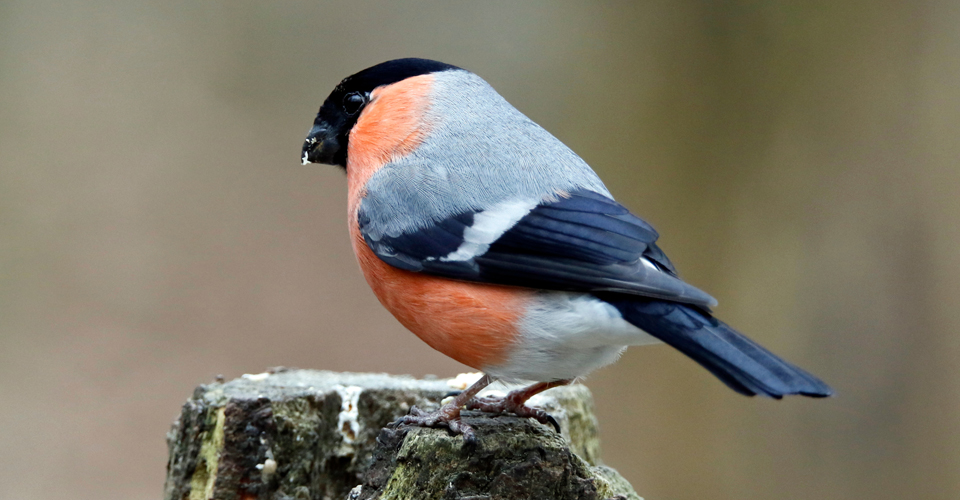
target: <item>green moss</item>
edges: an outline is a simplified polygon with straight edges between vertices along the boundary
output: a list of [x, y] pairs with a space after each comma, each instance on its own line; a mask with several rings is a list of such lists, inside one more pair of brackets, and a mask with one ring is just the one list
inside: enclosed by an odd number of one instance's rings
[[570, 452], [564, 440], [552, 431], [528, 420], [511, 417], [471, 420], [476, 426], [479, 442], [475, 450], [464, 449], [463, 436], [452, 436], [443, 429], [412, 428], [406, 433], [398, 449], [388, 443], [394, 438], [386, 437], [383, 451], [393, 455], [392, 460], [380, 461], [381, 465], [391, 464], [383, 483], [366, 485], [373, 488], [366, 493], [379, 492], [371, 498], [383, 500], [441, 500], [452, 495], [496, 499], [519, 498], [573, 498], [642, 500], [614, 469], [590, 466], [585, 460]]
[[317, 474], [315, 466], [320, 451], [331, 447], [330, 443], [322, 442], [318, 430], [323, 428], [324, 420], [317, 407], [307, 398], [272, 403], [272, 408], [276, 429], [276, 434], [271, 441], [275, 458], [280, 465], [277, 476], [283, 478], [281, 486], [286, 489], [295, 490], [299, 485], [312, 485]]
[[557, 411], [562, 411], [564, 416], [563, 427], [563, 433], [571, 450], [590, 465], [600, 465], [600, 458], [601, 454], [598, 424], [594, 411], [593, 400], [589, 390], [584, 385], [573, 385], [557, 390], [553, 390], [548, 394], [555, 398]]
[[[403, 428], [387, 429], [382, 428], [415, 405], [425, 409], [434, 408], [448, 389], [444, 381], [419, 381], [411, 378], [380, 375], [283, 370], [264, 376], [248, 377], [199, 387], [170, 435], [170, 457], [165, 495], [166, 500], [206, 500], [211, 497], [238, 498], [248, 495], [277, 499], [344, 498], [362, 481], [363, 487], [355, 492], [358, 498], [438, 500], [457, 496], [495, 499], [538, 498], [605, 500], [611, 498], [640, 499], [614, 470], [600, 466], [597, 422], [588, 388], [578, 385], [556, 388], [542, 394], [533, 404], [551, 413], [561, 424], [562, 436], [550, 426], [514, 416], [464, 412], [465, 422], [475, 428], [479, 443], [465, 448], [463, 436], [455, 436], [444, 429]], [[347, 444], [339, 424], [344, 387], [362, 387], [356, 405], [359, 433]], [[254, 469], [266, 459], [274, 460], [278, 467], [267, 472]]]
[[597, 489], [598, 497], [603, 499], [614, 498], [620, 496], [628, 500], [644, 500], [634, 490], [631, 484], [615, 470], [609, 467], [603, 466], [589, 467], [594, 479]]
[[215, 421], [212, 432], [204, 431], [196, 469], [191, 479], [190, 500], [205, 500], [212, 498], [214, 485], [216, 481], [218, 462], [224, 443], [224, 427], [225, 417], [224, 408], [217, 408], [215, 414]]
[[[457, 467], [456, 457], [459, 453], [462, 443], [459, 438], [453, 439], [443, 434], [422, 429], [416, 429], [407, 436], [397, 454], [397, 466], [384, 491], [381, 500], [407, 500], [411, 498], [434, 498], [422, 496], [427, 492], [435, 492], [438, 498], [443, 493], [449, 470]], [[425, 461], [434, 467], [424, 467]]]

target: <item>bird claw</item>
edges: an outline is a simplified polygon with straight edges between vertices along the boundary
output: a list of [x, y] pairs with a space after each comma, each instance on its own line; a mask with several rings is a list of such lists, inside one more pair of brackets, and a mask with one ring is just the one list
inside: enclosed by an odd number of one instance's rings
[[502, 398], [486, 397], [476, 397], [470, 400], [465, 407], [469, 410], [477, 410], [489, 413], [499, 414], [512, 413], [522, 418], [532, 418], [545, 425], [551, 425], [558, 433], [562, 432], [560, 426], [556, 419], [543, 410], [535, 407], [531, 407], [517, 401], [516, 394], [511, 393]]
[[560, 425], [556, 419], [551, 415], [547, 414], [546, 417], [549, 424], [553, 426], [555, 430], [558, 434], [561, 433], [561, 429]]
[[460, 408], [453, 405], [445, 405], [435, 411], [429, 412], [422, 410], [415, 406], [411, 407], [409, 414], [401, 417], [388, 425], [389, 428], [395, 428], [404, 425], [433, 428], [447, 428], [453, 435], [462, 435], [466, 446], [474, 446], [478, 443], [473, 427], [461, 421]]

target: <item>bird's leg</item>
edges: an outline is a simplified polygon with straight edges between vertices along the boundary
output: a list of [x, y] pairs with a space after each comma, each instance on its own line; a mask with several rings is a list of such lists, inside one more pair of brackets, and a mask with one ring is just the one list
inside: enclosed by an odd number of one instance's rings
[[475, 442], [475, 435], [472, 427], [462, 422], [460, 416], [463, 406], [488, 385], [493, 382], [493, 378], [485, 374], [482, 378], [463, 391], [450, 402], [442, 406], [438, 410], [431, 412], [425, 412], [415, 406], [411, 408], [410, 414], [399, 418], [388, 426], [395, 427], [402, 425], [413, 425], [425, 427], [446, 427], [456, 434], [462, 434], [466, 442]]
[[467, 403], [467, 409], [495, 413], [504, 413], [509, 412], [524, 418], [533, 418], [541, 423], [552, 425], [559, 434], [560, 428], [558, 423], [551, 415], [540, 409], [527, 406], [524, 403], [533, 396], [539, 393], [555, 387], [571, 384], [572, 379], [548, 382], [539, 382], [524, 388], [512, 391], [502, 398], [486, 397], [474, 398]]

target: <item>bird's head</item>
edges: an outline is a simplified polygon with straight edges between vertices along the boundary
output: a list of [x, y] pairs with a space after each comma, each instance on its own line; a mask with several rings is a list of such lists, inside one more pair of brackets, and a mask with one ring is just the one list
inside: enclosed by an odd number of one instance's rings
[[301, 160], [304, 165], [310, 163], [323, 163], [346, 168], [350, 132], [370, 100], [375, 89], [396, 83], [412, 77], [446, 70], [459, 69], [454, 66], [432, 60], [413, 58], [407, 58], [388, 61], [366, 69], [346, 78], [339, 83], [323, 103], [305, 140], [302, 150]]

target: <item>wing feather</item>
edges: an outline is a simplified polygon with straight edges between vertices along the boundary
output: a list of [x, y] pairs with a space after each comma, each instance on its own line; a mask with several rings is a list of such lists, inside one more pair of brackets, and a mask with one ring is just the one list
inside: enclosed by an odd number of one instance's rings
[[658, 235], [653, 227], [610, 198], [588, 190], [579, 190], [562, 197], [535, 205], [516, 222], [517, 203], [503, 203], [506, 227], [495, 229], [503, 234], [484, 234], [485, 240], [493, 243], [478, 245], [467, 237], [476, 220], [495, 221], [500, 216], [495, 209], [463, 213], [432, 223], [426, 227], [394, 236], [385, 236], [375, 239], [365, 228], [364, 205], [360, 209], [360, 228], [367, 244], [382, 260], [395, 267], [456, 279], [546, 289], [591, 292], [610, 291], [640, 295], [687, 303], [707, 308], [717, 304], [712, 297], [679, 279], [672, 264], [656, 243]]

